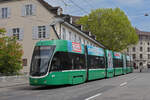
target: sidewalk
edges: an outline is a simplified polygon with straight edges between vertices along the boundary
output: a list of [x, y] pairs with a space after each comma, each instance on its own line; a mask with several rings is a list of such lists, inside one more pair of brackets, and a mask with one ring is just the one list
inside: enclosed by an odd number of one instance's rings
[[140, 72], [140, 69], [134, 69], [134, 71], [132, 72], [137, 73], [150, 73], [150, 69], [142, 69], [142, 72]]
[[28, 84], [28, 76], [2, 76], [4, 77], [0, 77], [0, 88], [2, 88], [14, 86], [26, 84]]

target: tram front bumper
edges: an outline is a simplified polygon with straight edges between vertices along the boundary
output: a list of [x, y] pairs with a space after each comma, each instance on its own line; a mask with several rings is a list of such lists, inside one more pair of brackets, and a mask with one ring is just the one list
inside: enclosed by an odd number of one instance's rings
[[47, 85], [47, 81], [46, 77], [44, 78], [29, 78], [29, 81], [30, 85], [37, 86]]

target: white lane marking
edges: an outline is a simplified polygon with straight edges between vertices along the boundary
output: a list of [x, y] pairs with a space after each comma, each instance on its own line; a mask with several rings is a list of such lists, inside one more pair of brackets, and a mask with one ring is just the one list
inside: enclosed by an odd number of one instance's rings
[[127, 82], [123, 82], [125, 83], [120, 84], [120, 86], [123, 86], [127, 84]]
[[102, 95], [102, 93], [98, 93], [100, 94], [97, 94], [88, 98], [84, 99], [86, 100], [89, 100], [101, 95]]

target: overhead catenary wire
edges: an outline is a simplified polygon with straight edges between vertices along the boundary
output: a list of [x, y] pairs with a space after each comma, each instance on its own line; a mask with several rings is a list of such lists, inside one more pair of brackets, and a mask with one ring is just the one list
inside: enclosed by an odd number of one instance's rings
[[88, 1], [90, 0], [83, 0], [87, 2], [84, 3], [87, 3], [91, 8], [92, 9], [96, 8], [89, 2]]
[[74, 4], [74, 5], [85, 13], [89, 13], [81, 7], [73, 1], [72, 0], [68, 0], [73, 4]]
[[[87, 15], [88, 11], [87, 11], [81, 7], [76, 3], [72, 0], [53, 0], [53, 1], [57, 2], [53, 4], [55, 5], [59, 6], [63, 6], [61, 7], [65, 9], [63, 9], [66, 14], [69, 14], [72, 13], [70, 14], [75, 13], [81, 15], [85, 14], [86, 13]], [[69, 9], [73, 7], [74, 6], [80, 9], [80, 11], [78, 10], [70, 11], [74, 9]], [[52, 1], [50, 0], [45, 0], [49, 3]], [[58, 3], [59, 3], [60, 4], [58, 4]], [[57, 3], [57, 4], [56, 4], [56, 3]]]
[[63, 0], [60, 1], [66, 6], [70, 6]]

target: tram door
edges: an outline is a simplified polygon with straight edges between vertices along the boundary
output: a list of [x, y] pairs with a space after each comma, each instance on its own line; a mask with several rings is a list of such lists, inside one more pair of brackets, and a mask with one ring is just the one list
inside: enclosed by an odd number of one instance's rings
[[88, 81], [88, 69], [89, 71], [88, 62], [88, 55], [87, 46], [84, 46], [85, 54], [85, 61], [86, 73], [86, 81]]

